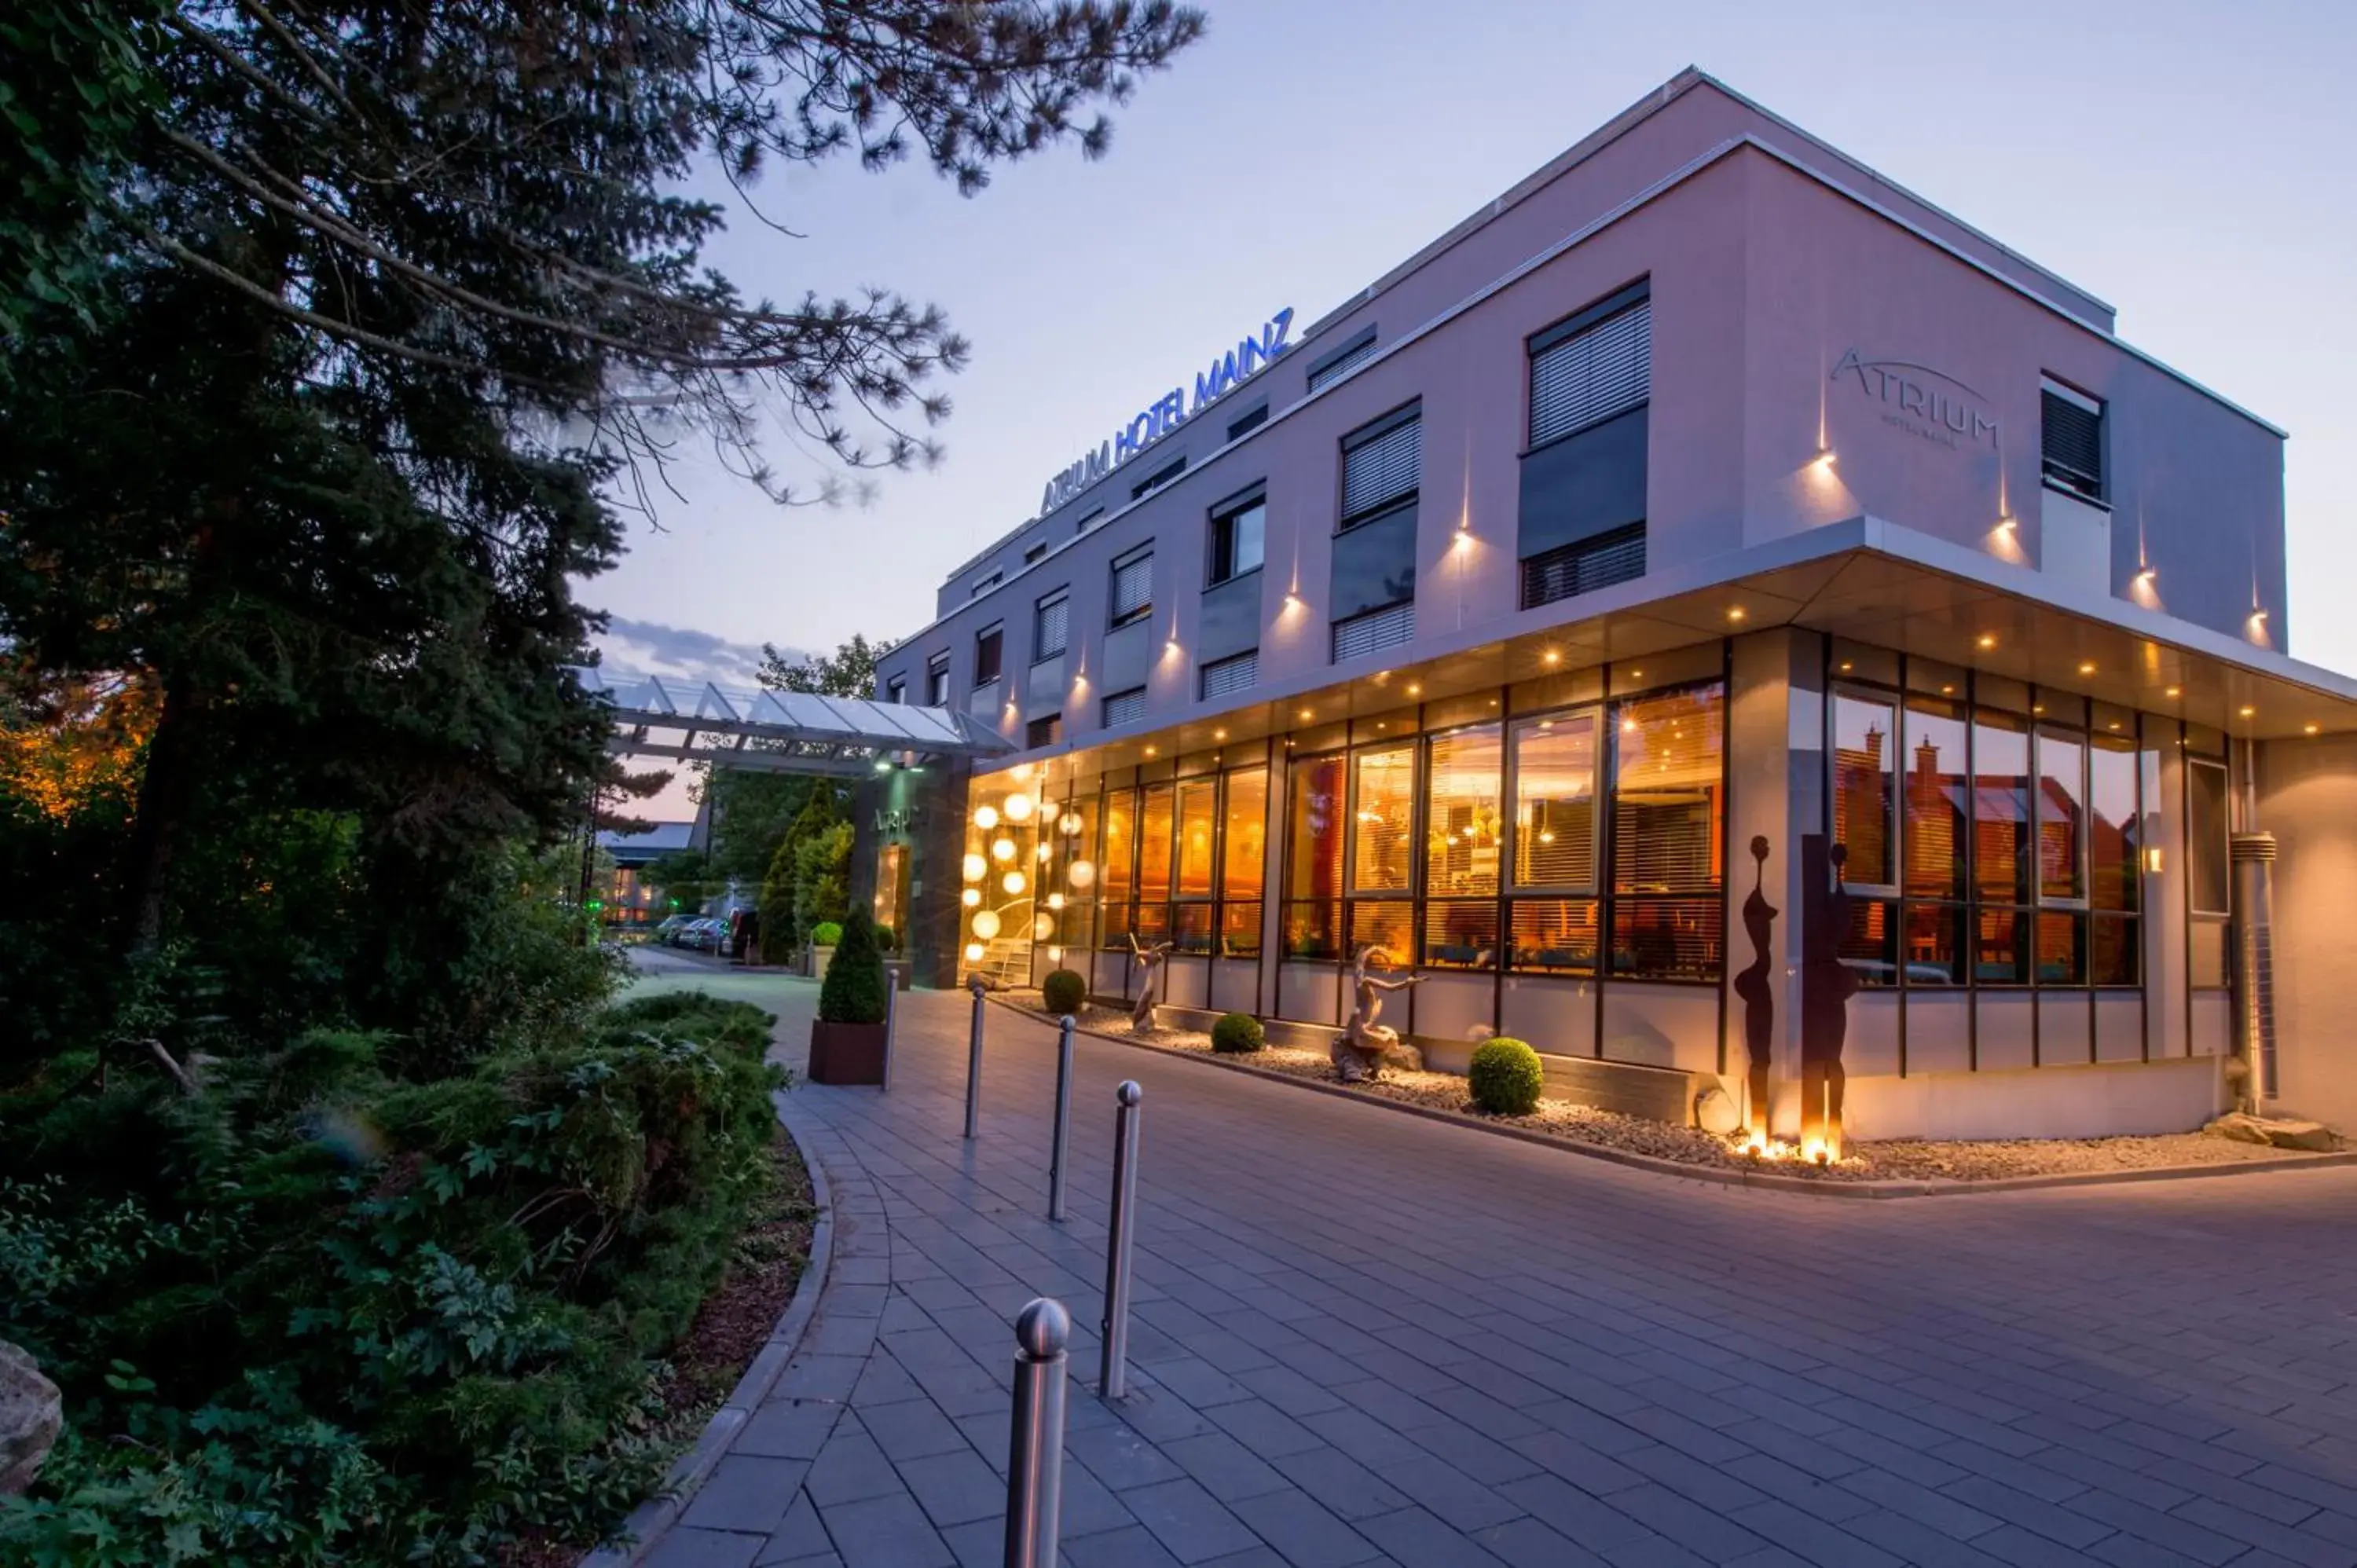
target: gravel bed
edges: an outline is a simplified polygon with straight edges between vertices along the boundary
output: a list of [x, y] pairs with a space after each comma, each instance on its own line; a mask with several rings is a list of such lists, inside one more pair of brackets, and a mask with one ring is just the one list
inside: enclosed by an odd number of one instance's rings
[[[2192, 1133], [2082, 1139], [1975, 1141], [1852, 1141], [1842, 1162], [1815, 1165], [1787, 1151], [1786, 1157], [1768, 1158], [1744, 1152], [1726, 1139], [1702, 1131], [1557, 1100], [1544, 1100], [1530, 1115], [1490, 1117], [1471, 1106], [1465, 1079], [1458, 1074], [1387, 1069], [1382, 1080], [1353, 1086], [1350, 1091], [1471, 1115], [1563, 1139], [1702, 1166], [1766, 1172], [1828, 1181], [1931, 1180], [1973, 1182], [2046, 1175], [2113, 1172], [2282, 1158], [2287, 1151]], [[1092, 1004], [1075, 1020], [1082, 1029], [1180, 1053], [1211, 1056], [1208, 1034], [1164, 1027], [1135, 1034], [1127, 1012]], [[1235, 1060], [1290, 1077], [1334, 1082], [1334, 1069], [1326, 1052], [1273, 1045]], [[1001, 993], [1018, 1006], [1049, 1018], [1036, 990]]]

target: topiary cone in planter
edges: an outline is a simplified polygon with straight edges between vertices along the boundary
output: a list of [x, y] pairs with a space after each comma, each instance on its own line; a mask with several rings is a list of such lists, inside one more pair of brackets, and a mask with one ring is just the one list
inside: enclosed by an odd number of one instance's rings
[[817, 1016], [813, 1026], [808, 1076], [813, 1082], [835, 1085], [879, 1084], [883, 1081], [888, 980], [878, 950], [873, 918], [864, 909], [854, 909], [845, 921], [821, 987]]

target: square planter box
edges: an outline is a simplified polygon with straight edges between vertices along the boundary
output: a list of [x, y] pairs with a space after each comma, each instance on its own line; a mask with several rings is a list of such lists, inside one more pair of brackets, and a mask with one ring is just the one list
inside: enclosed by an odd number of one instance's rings
[[886, 1025], [833, 1024], [816, 1020], [813, 1024], [807, 1076], [812, 1082], [831, 1085], [881, 1085], [883, 1079]]

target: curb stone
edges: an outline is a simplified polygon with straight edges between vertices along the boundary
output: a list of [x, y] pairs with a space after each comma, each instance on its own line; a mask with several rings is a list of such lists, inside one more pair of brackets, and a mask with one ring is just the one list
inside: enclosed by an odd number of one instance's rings
[[633, 1510], [616, 1532], [617, 1544], [599, 1547], [582, 1558], [577, 1568], [636, 1568], [657, 1545], [734, 1443], [737, 1434], [775, 1387], [793, 1356], [815, 1310], [831, 1269], [834, 1232], [832, 1192], [823, 1168], [782, 1114], [783, 1090], [771, 1095], [780, 1113], [779, 1120], [811, 1180], [814, 1219], [808, 1260], [790, 1303], [722, 1407], [709, 1420], [693, 1447], [674, 1463], [661, 1491]]
[[[1441, 1122], [1669, 1176], [1708, 1184], [1830, 1198], [1877, 1200], [2012, 1192], [2035, 1189], [2227, 1176], [2357, 1164], [2357, 1150], [2284, 1155], [2227, 1163], [2103, 1171], [2050, 1173], [1985, 1180], [1919, 1179], [1832, 1181], [1760, 1171], [1704, 1166], [1524, 1128], [1466, 1113], [1361, 1091], [1348, 1086], [1277, 1071], [1217, 1054], [1178, 1050], [1076, 1024], [1074, 1032], [1132, 1048], [1191, 1061]], [[994, 1004], [1036, 1021], [1052, 1022], [1049, 1015], [994, 994]]]

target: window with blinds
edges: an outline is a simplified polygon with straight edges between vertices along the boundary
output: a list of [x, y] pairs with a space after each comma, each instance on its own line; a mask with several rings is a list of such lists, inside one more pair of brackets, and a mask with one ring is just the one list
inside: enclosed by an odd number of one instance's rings
[[1067, 590], [1060, 590], [1043, 597], [1036, 604], [1033, 644], [1033, 662], [1040, 662], [1065, 653], [1069, 641], [1069, 594]]
[[1341, 525], [1344, 529], [1416, 496], [1420, 471], [1420, 405], [1389, 416], [1343, 439]]
[[1608, 302], [1597, 309], [1610, 312], [1595, 320], [1587, 311], [1533, 340], [1530, 358], [1531, 400], [1529, 443], [1533, 449], [1600, 423], [1650, 400], [1650, 299], [1641, 296], [1632, 303]]
[[1204, 664], [1200, 671], [1200, 697], [1207, 700], [1222, 696], [1254, 686], [1257, 677], [1257, 649]]
[[1117, 627], [1143, 618], [1151, 611], [1153, 552], [1149, 546], [1117, 558], [1113, 564], [1110, 602], [1110, 622]]
[[950, 655], [945, 651], [934, 655], [929, 660], [926, 684], [926, 701], [929, 705], [942, 706], [949, 702], [950, 672]]
[[1340, 378], [1372, 355], [1375, 349], [1375, 330], [1370, 327], [1360, 338], [1312, 366], [1308, 375], [1307, 391], [1313, 394]]
[[1145, 495], [1176, 479], [1186, 468], [1186, 458], [1181, 456], [1134, 485], [1131, 490], [1133, 500], [1142, 499]]
[[886, 702], [895, 704], [905, 704], [907, 701], [907, 682], [905, 678], [895, 677], [887, 684]]
[[1646, 558], [1646, 524], [1638, 522], [1561, 547], [1523, 561], [1523, 606], [1528, 608], [1577, 596], [1643, 576]]
[[1061, 738], [1061, 714], [1051, 714], [1029, 720], [1027, 726], [1027, 746], [1036, 748], [1059, 743]]
[[2048, 381], [2041, 390], [2041, 420], [2042, 475], [2049, 483], [2099, 503], [2105, 499], [2102, 403]]
[[1359, 655], [1408, 642], [1413, 639], [1415, 627], [1413, 600], [1334, 622], [1332, 628], [1332, 660], [1338, 662]]
[[1003, 628], [999, 626], [994, 626], [976, 635], [974, 684], [979, 687], [998, 680], [1002, 672]]
[[1107, 695], [1103, 701], [1103, 725], [1109, 728], [1135, 722], [1145, 717], [1146, 703], [1146, 688], [1140, 687]]

